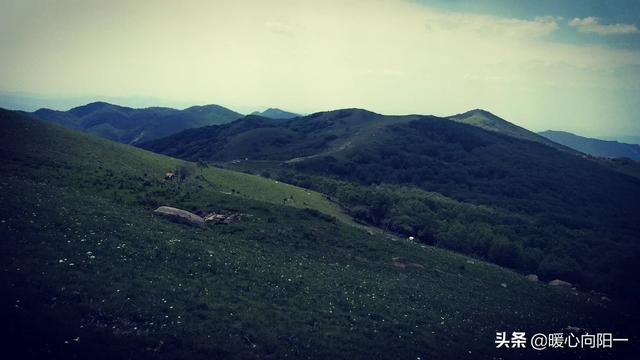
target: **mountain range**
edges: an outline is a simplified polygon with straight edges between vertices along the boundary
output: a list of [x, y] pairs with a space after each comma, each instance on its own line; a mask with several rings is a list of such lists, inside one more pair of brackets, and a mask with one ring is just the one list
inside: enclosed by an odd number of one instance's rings
[[548, 130], [538, 133], [556, 143], [561, 144], [587, 154], [598, 157], [613, 158], [627, 158], [640, 161], [640, 145], [623, 143], [616, 141], [609, 141], [584, 137], [567, 132]]
[[119, 142], [133, 144], [164, 137], [186, 129], [229, 122], [242, 117], [242, 115], [219, 105], [194, 106], [181, 110], [163, 107], [154, 107], [137, 109], [101, 102], [95, 102], [89, 104], [73, 108], [67, 111], [60, 111], [43, 108], [27, 114], [36, 118]]

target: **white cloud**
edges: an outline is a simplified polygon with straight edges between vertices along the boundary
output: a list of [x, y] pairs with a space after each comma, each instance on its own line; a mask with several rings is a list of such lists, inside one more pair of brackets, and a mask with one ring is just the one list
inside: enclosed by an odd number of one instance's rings
[[581, 33], [595, 33], [601, 35], [633, 34], [639, 33], [638, 28], [633, 24], [612, 24], [606, 25], [600, 23], [598, 18], [594, 17], [587, 17], [585, 18], [575, 18], [569, 22], [569, 26], [576, 27]]
[[473, 14], [466, 14], [446, 12], [438, 12], [432, 11], [427, 13], [427, 30], [432, 30], [448, 32], [472, 32], [479, 35], [515, 38], [534, 38], [547, 36], [559, 28], [558, 23], [562, 18], [558, 17], [548, 16], [535, 17], [533, 20]]
[[270, 31], [277, 34], [286, 35], [292, 35], [294, 31], [292, 26], [289, 24], [277, 21], [269, 21], [265, 23], [266, 28]]

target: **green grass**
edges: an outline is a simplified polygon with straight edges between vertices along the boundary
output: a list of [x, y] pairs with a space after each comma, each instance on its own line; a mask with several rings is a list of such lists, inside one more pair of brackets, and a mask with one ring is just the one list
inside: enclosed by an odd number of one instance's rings
[[[0, 112], [2, 176], [0, 180], [0, 209], [1, 311], [4, 327], [13, 331], [3, 336], [3, 349], [34, 358], [149, 358], [157, 359], [284, 358], [476, 358], [527, 356], [526, 352], [495, 350], [495, 331], [558, 332], [567, 325], [614, 331], [627, 320], [613, 305], [598, 301], [598, 296], [531, 283], [515, 272], [439, 249], [389, 238], [386, 234], [370, 234], [315, 210], [297, 208], [307, 191], [243, 174], [207, 168], [204, 179], [196, 177], [179, 183], [160, 180], [161, 173], [178, 165], [179, 161]], [[173, 223], [151, 213], [159, 203], [191, 210], [233, 210], [244, 214], [239, 223], [194, 228]], [[296, 207], [279, 204], [281, 194], [293, 194]], [[240, 192], [240, 196], [221, 193], [230, 186]], [[334, 211], [315, 197], [315, 207], [327, 206], [327, 212]], [[263, 193], [281, 191], [276, 197]]]
[[298, 208], [307, 208], [314, 209], [348, 224], [353, 224], [351, 218], [347, 216], [337, 204], [329, 200], [323, 195], [317, 192], [280, 182], [276, 180], [214, 167], [207, 167], [203, 172], [204, 179], [223, 193], [244, 197], [275, 204], [281, 204]]

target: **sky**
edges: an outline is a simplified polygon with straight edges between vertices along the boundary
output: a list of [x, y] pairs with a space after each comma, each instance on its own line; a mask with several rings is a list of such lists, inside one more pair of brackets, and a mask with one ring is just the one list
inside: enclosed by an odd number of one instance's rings
[[479, 107], [531, 130], [563, 130], [594, 137], [640, 135], [640, 1], [551, 0], [519, 1], [495, 0], [334, 0], [312, 1], [299, 0], [163, 1], [24, 0], [0, 2], [0, 106], [30, 109], [42, 106], [64, 109], [99, 99], [137, 107], [161, 105], [179, 107], [213, 103], [246, 113], [272, 106], [300, 113], [357, 107], [385, 114], [432, 114], [444, 117]]

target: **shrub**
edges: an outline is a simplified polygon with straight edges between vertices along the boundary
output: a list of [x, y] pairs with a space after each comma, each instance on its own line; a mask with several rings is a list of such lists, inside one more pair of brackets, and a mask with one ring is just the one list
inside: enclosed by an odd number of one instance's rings
[[178, 166], [178, 167], [175, 172], [179, 179], [183, 180], [192, 177], [196, 172], [196, 166], [192, 163], [187, 163], [185, 162]]
[[548, 255], [541, 262], [538, 269], [540, 275], [548, 279], [557, 278], [571, 282], [580, 282], [583, 278], [582, 270], [576, 261], [567, 257], [560, 257], [552, 255]]
[[516, 269], [522, 268], [522, 250], [519, 245], [510, 241], [504, 237], [498, 237], [493, 240], [488, 253], [488, 259], [500, 265]]

